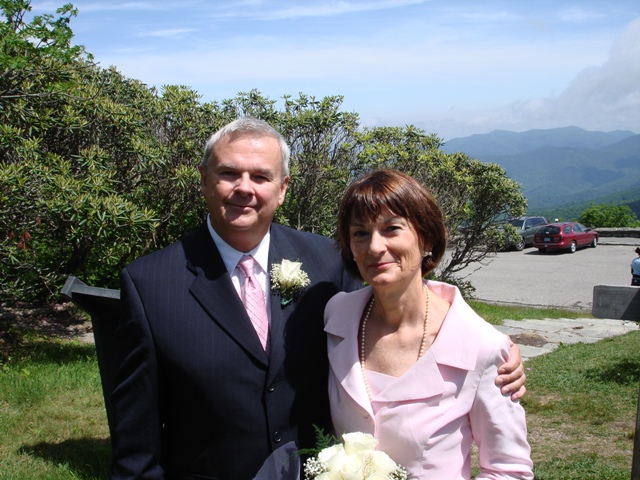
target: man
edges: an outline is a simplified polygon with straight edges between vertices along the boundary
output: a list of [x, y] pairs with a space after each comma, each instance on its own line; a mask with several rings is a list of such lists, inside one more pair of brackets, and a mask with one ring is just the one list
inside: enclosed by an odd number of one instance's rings
[[[263, 121], [243, 117], [222, 128], [208, 140], [200, 169], [201, 189], [210, 215], [203, 226], [169, 247], [135, 261], [123, 270], [121, 280], [123, 319], [118, 327], [119, 367], [112, 395], [114, 413], [112, 478], [117, 479], [212, 479], [239, 480], [252, 479], [268, 456], [281, 445], [294, 440], [300, 448], [314, 446], [314, 425], [329, 428], [327, 389], [326, 339], [323, 330], [323, 311], [327, 300], [340, 290], [354, 290], [360, 286], [344, 272], [335, 243], [323, 237], [272, 224], [275, 211], [284, 200], [288, 183], [289, 149], [280, 134]], [[311, 283], [290, 299], [270, 287], [270, 269], [284, 260], [300, 262]], [[266, 343], [261, 343], [261, 327], [252, 325], [253, 309], [242, 304], [250, 296], [251, 272], [265, 294], [261, 300], [268, 317]], [[517, 391], [524, 381], [518, 354], [516, 371], [505, 383], [518, 379], [512, 388]], [[254, 258], [253, 271], [244, 270], [245, 255]]]

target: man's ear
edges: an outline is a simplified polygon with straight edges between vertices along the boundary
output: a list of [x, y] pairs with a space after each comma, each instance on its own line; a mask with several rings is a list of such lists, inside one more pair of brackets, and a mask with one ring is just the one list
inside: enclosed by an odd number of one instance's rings
[[200, 165], [199, 164], [198, 169], [200, 173], [200, 176], [201, 190], [206, 186], [207, 178], [206, 170], [204, 166]]
[[283, 204], [285, 197], [289, 181], [289, 176], [286, 176], [283, 180], [281, 186], [280, 194], [278, 202], [279, 207]]

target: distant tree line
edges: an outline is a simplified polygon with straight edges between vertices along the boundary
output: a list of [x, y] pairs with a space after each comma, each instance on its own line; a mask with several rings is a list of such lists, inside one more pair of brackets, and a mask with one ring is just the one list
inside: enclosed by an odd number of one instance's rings
[[206, 137], [236, 117], [250, 114], [268, 121], [282, 133], [292, 147], [290, 188], [285, 202], [276, 215], [279, 223], [333, 237], [335, 232], [337, 203], [348, 184], [363, 172], [381, 166], [397, 168], [417, 178], [431, 189], [443, 208], [453, 250], [436, 274], [441, 279], [460, 283], [455, 274], [471, 262], [479, 261], [505, 243], [505, 231], [497, 228], [500, 219], [522, 215], [527, 207], [520, 185], [508, 178], [501, 166], [479, 162], [461, 153], [444, 154], [440, 139], [413, 126], [360, 128], [358, 114], [341, 110], [343, 97], [284, 96], [278, 103], [253, 90], [219, 102], [202, 102], [200, 96], [188, 86], [169, 85], [156, 90], [111, 68], [101, 68], [82, 46], [72, 45], [71, 19], [79, 13], [70, 3], [51, 14], [32, 16], [28, 0], [0, 0], [0, 276], [3, 301], [55, 299], [67, 276], [74, 275], [91, 285], [117, 288], [119, 269], [135, 258], [169, 244], [204, 221], [205, 207], [200, 197], [198, 167]]
[[536, 214], [543, 215], [547, 218], [557, 218], [569, 221], [574, 220], [580, 220], [582, 223], [595, 221], [589, 212], [587, 219], [582, 219], [582, 215], [586, 212], [603, 209], [602, 213], [597, 215], [598, 219], [596, 223], [589, 225], [595, 228], [600, 227], [636, 227], [640, 226], [638, 218], [640, 214], [640, 188], [631, 188], [623, 191], [615, 195], [609, 195], [592, 202], [575, 203], [547, 209], [536, 209]]
[[611, 205], [607, 204], [597, 205], [592, 204], [589, 208], [585, 209], [581, 214], [579, 218], [579, 222], [592, 228], [606, 228], [629, 227], [640, 227], [640, 222], [635, 214], [628, 205]]

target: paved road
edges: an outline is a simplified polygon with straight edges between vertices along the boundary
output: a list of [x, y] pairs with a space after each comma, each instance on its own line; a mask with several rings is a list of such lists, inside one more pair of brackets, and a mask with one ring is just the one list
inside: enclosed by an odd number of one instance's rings
[[[542, 254], [532, 247], [520, 252], [512, 251], [499, 253], [483, 266], [477, 265], [466, 268], [462, 273], [475, 286], [478, 299], [491, 302], [539, 306], [557, 306], [591, 312], [594, 285], [628, 285], [630, 281], [630, 262], [635, 257], [634, 248], [640, 245], [640, 239], [603, 238], [601, 243], [596, 249], [588, 248], [580, 250], [573, 254], [557, 252]], [[615, 335], [620, 335], [640, 328], [637, 322], [608, 319], [581, 318], [577, 319], [537, 319], [517, 321], [507, 320], [498, 329], [507, 334], [519, 345], [524, 360], [552, 351], [560, 343], [593, 342]]]
[[557, 306], [590, 312], [592, 307], [593, 287], [597, 285], [630, 285], [630, 264], [635, 255], [634, 250], [640, 243], [640, 239], [603, 238], [597, 248], [587, 248], [579, 250], [574, 254], [559, 252], [539, 253], [537, 249], [527, 248], [520, 252], [514, 251], [500, 252], [485, 265], [472, 265], [459, 273], [475, 286], [477, 299], [485, 301], [538, 306]]

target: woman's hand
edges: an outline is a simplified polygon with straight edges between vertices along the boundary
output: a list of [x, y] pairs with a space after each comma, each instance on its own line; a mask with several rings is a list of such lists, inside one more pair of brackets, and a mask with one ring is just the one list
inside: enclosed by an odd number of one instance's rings
[[525, 383], [526, 377], [519, 347], [512, 342], [509, 336], [507, 336], [510, 346], [510, 357], [508, 361], [501, 365], [498, 369], [499, 374], [494, 383], [501, 388], [501, 392], [505, 395], [511, 393], [511, 400], [519, 400], [525, 395], [526, 391]]

